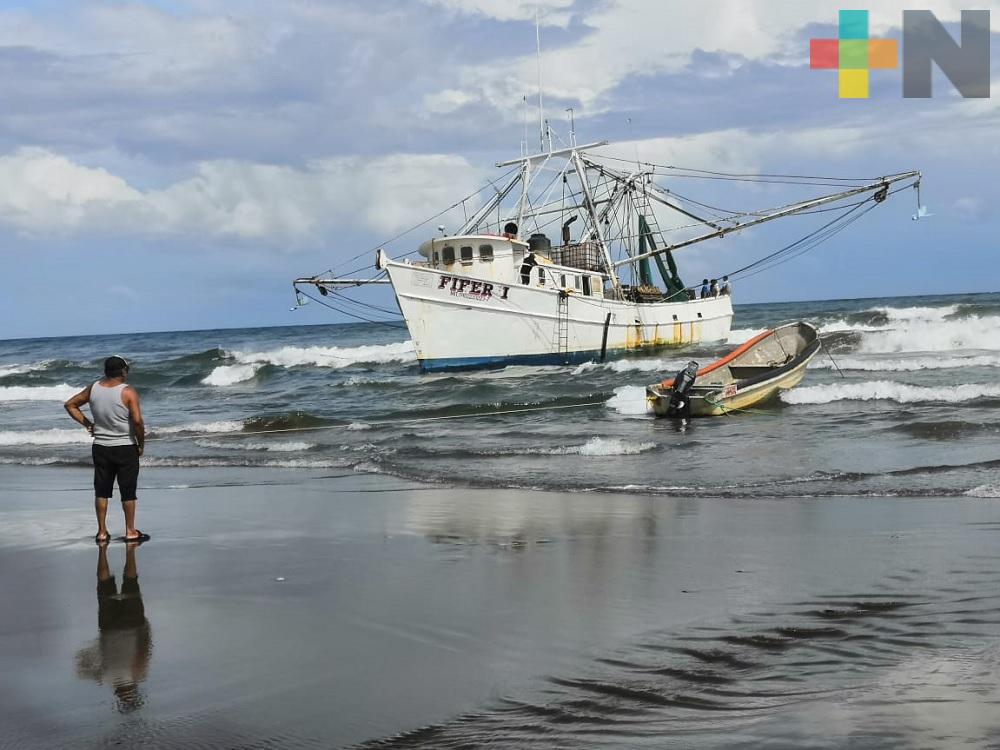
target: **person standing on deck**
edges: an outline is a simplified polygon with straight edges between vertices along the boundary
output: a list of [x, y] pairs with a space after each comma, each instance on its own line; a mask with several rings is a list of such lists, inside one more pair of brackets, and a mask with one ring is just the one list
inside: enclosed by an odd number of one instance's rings
[[709, 296], [709, 283], [707, 278], [703, 279], [702, 286], [700, 292], [700, 298], [704, 299]]
[[[124, 358], [114, 355], [104, 361], [105, 377], [65, 401], [64, 407], [72, 418], [87, 429], [94, 439], [92, 450], [94, 469], [95, 508], [98, 530], [95, 539], [98, 543], [106, 543], [110, 537], [106, 525], [107, 506], [117, 479], [126, 526], [125, 541], [146, 541], [150, 536], [135, 528], [135, 518], [139, 458], [144, 452], [145, 432], [138, 391], [126, 383], [130, 367]], [[89, 420], [80, 409], [89, 403], [93, 421]]]

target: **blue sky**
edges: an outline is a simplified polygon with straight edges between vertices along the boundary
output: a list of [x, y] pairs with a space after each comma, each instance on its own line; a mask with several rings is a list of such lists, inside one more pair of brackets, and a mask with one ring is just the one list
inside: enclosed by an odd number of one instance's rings
[[[291, 314], [291, 278], [328, 269], [396, 234], [495, 177], [494, 161], [517, 155], [522, 136], [523, 96], [536, 97], [534, 14], [540, 10], [546, 107], [554, 128], [566, 136], [565, 109], [573, 106], [580, 140], [612, 140], [611, 154], [719, 170], [854, 176], [922, 169], [925, 201], [934, 217], [913, 223], [915, 200], [902, 194], [811, 253], [738, 286], [737, 302], [999, 290], [997, 214], [1000, 110], [993, 99], [963, 100], [939, 74], [933, 100], [903, 100], [899, 70], [873, 71], [869, 100], [839, 100], [835, 72], [808, 69], [808, 38], [836, 36], [837, 3], [796, 0], [676, 2], [663, 0], [352, 0], [77, 2], [4, 3], [0, 21], [0, 338], [341, 321], [315, 304]], [[682, 273], [688, 281], [738, 268], [815, 227], [797, 219], [679, 254]], [[690, 195], [747, 208], [774, 205], [759, 187], [722, 188], [684, 185]], [[872, 35], [899, 38], [905, 1], [883, 0], [871, 13]], [[964, 3], [923, 0], [954, 33]], [[403, 253], [426, 238], [418, 233], [391, 249]]]

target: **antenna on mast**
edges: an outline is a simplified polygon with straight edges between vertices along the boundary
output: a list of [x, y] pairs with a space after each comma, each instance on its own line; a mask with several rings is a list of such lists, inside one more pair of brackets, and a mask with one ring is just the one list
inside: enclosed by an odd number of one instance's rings
[[538, 8], [536, 5], [535, 12], [536, 38], [536, 61], [538, 84], [539, 127], [540, 145], [540, 151], [544, 150], [545, 130], [542, 87], [540, 55], [540, 41], [539, 18]]
[[522, 156], [526, 156], [529, 154], [528, 137], [528, 113], [527, 94], [522, 94], [523, 104], [523, 128], [524, 132], [523, 139], [521, 143]]
[[574, 108], [570, 107], [565, 110], [565, 111], [569, 112], [570, 118], [570, 145], [574, 147], [576, 146], [575, 120], [574, 117]]

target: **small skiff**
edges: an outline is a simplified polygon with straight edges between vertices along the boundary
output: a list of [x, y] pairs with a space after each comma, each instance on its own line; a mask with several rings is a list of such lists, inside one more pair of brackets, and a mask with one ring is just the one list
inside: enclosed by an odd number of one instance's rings
[[672, 378], [647, 386], [647, 399], [657, 416], [685, 417], [690, 416], [717, 416], [755, 406], [796, 385], [802, 380], [808, 364], [820, 348], [818, 332], [812, 325], [800, 321], [762, 332], [719, 360], [701, 369], [695, 362]]

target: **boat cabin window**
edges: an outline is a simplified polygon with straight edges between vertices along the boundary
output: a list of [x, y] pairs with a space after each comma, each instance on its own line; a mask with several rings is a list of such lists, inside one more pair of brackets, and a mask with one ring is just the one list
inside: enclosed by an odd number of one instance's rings
[[455, 262], [455, 248], [452, 246], [445, 246], [442, 251], [442, 259], [444, 264], [451, 264]]
[[592, 292], [591, 283], [591, 279], [589, 276], [585, 276], [582, 278], [583, 288], [583, 294], [587, 296], [591, 296]]
[[432, 254], [432, 261], [434, 266], [438, 265], [439, 261], [439, 254], [437, 250], [434, 250]]
[[492, 245], [479, 245], [479, 260], [485, 262], [492, 261], [494, 257], [494, 253]]
[[538, 282], [540, 286], [545, 286], [545, 269], [542, 267], [538, 267]]
[[581, 288], [581, 279], [578, 275], [573, 277], [574, 287], [575, 289], [580, 290]]
[[461, 260], [463, 264], [467, 264], [473, 262], [473, 248], [470, 246], [462, 246], [460, 250], [461, 254]]
[[564, 273], [560, 278], [560, 286], [564, 288], [566, 287], [566, 276]]

